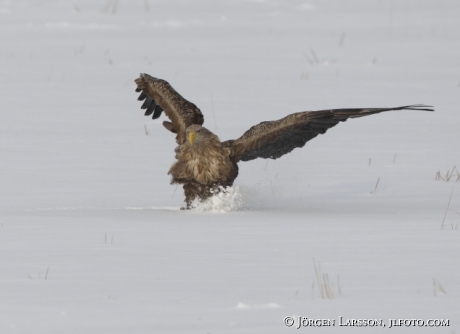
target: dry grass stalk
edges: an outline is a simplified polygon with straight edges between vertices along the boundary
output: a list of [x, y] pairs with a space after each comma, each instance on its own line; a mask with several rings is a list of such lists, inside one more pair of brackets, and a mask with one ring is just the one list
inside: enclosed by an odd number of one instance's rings
[[376, 194], [377, 192], [378, 185], [380, 180], [380, 177], [378, 177], [374, 190], [370, 193], [372, 194]]
[[347, 33], [343, 32], [340, 38], [339, 44], [339, 48], [341, 48], [343, 45], [346, 35], [346, 34]]
[[447, 171], [444, 178], [439, 170], [436, 174], [435, 180], [439, 181], [443, 181], [448, 182], [453, 178], [456, 180], [453, 182], [460, 182], [460, 173], [456, 167], [456, 164], [452, 169]]
[[107, 4], [102, 10], [102, 12], [106, 13], [110, 13], [111, 12], [112, 14], [116, 14], [119, 0], [109, 0]]
[[[104, 242], [106, 244], [108, 244], [108, 238], [107, 233], [105, 233]], [[113, 236], [112, 234], [110, 243], [113, 244]]]
[[[321, 266], [319, 262], [314, 261], [314, 265], [317, 283], [318, 288], [320, 295], [321, 299], [332, 299], [336, 296], [333, 289], [333, 284], [329, 279], [328, 274], [324, 273], [322, 273]], [[341, 291], [340, 284], [339, 285], [339, 295], [341, 295]], [[314, 285], [313, 283], [312, 288], [313, 290]]]
[[457, 212], [451, 209], [450, 210], [450, 205], [454, 189], [455, 184], [454, 186], [453, 184], [452, 188], [448, 203], [448, 205], [447, 205], [443, 220], [442, 222], [441, 229], [443, 229], [445, 220], [448, 212], [449, 210], [453, 211], [457, 213]]
[[440, 283], [440, 282], [433, 278], [433, 282], [434, 296], [437, 296], [437, 294], [446, 294], [446, 292]]

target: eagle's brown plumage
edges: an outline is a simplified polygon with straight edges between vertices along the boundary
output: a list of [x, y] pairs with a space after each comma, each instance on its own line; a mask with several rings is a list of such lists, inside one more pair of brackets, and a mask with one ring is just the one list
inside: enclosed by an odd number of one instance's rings
[[279, 120], [263, 122], [250, 128], [238, 139], [221, 142], [217, 136], [202, 126], [204, 119], [200, 110], [192, 103], [186, 100], [170, 86], [168, 82], [152, 77], [147, 74], [142, 74], [135, 81], [137, 85], [136, 91], [141, 93], [138, 100], [145, 101], [141, 108], [146, 110], [145, 115], [157, 119], [163, 111], [172, 122], [163, 122], [164, 126], [170, 131], [177, 134], [176, 140], [179, 145], [176, 149], [176, 161], [172, 166], [169, 172], [173, 178], [171, 183], [182, 184], [186, 198], [187, 208], [191, 208], [192, 202], [196, 199], [203, 200], [232, 185], [238, 174], [237, 162], [252, 160], [258, 158], [267, 158], [276, 159], [298, 147], [303, 147], [305, 143], [320, 134], [324, 134], [328, 129], [350, 118], [361, 117], [392, 110], [420, 110], [433, 111], [432, 106], [420, 105], [412, 105], [393, 108], [373, 108], [337, 109], [299, 112], [291, 114]]

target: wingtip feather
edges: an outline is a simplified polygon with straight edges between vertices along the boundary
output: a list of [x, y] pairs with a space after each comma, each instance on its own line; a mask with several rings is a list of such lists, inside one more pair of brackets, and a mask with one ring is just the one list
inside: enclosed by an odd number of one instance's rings
[[412, 110], [429, 111], [434, 112], [434, 106], [422, 104], [414, 104], [416, 105], [411, 105], [403, 107], [404, 109], [408, 110]]

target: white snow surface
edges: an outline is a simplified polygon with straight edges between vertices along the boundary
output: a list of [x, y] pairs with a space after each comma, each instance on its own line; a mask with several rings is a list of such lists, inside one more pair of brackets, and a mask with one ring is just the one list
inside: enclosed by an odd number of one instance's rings
[[228, 188], [221, 187], [219, 191], [213, 196], [205, 200], [199, 201], [201, 200], [196, 199], [192, 202], [192, 206], [194, 211], [202, 212], [219, 213], [223, 213], [228, 212], [235, 211], [242, 208], [243, 203], [244, 199], [240, 190], [240, 187], [236, 186], [231, 187], [226, 187]]
[[[450, 319], [450, 327], [393, 327], [391, 333], [460, 333], [460, 182], [434, 180], [438, 171], [443, 175], [460, 163], [460, 2], [456, 0], [355, 0], [329, 1], [93, 0], [57, 1], [0, 0], [0, 107], [0, 333], [294, 333], [298, 324], [287, 328], [282, 321], [286, 316], [336, 320], [336, 327], [301, 327], [298, 332], [377, 333], [382, 328], [338, 326], [339, 319], [413, 319]], [[205, 125], [223, 140], [234, 139], [258, 122], [278, 119], [292, 112], [345, 107], [389, 107], [420, 103], [435, 105], [436, 112], [396, 111], [344, 122], [280, 159], [242, 162], [231, 198], [239, 200], [192, 211], [179, 210], [183, 203], [182, 189], [171, 186], [167, 172], [174, 159], [174, 136], [161, 126], [164, 116], [154, 121], [143, 116], [133, 80], [142, 72], [167, 80], [186, 98], [198, 105], [205, 116]], [[329, 285], [330, 298], [321, 298], [324, 285]]]

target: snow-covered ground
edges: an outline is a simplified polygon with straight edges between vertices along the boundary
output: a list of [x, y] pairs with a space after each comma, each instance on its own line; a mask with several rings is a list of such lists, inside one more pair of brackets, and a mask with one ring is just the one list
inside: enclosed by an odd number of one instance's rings
[[[336, 327], [302, 328], [298, 331], [350, 333], [358, 329], [338, 324], [340, 315], [347, 319], [381, 319], [389, 326], [389, 319], [450, 319], [450, 327], [391, 327], [393, 333], [460, 333], [460, 182], [434, 180], [439, 170], [443, 176], [460, 162], [459, 135], [460, 111], [460, 4], [457, 0], [339, 1], [222, 1], [84, 0], [64, 1], [0, 0], [0, 333], [293, 333], [298, 325], [286, 327], [282, 321], [286, 316], [336, 320]], [[154, 122], [143, 117], [133, 81], [141, 71], [168, 80], [182, 95], [199, 106], [205, 116], [205, 125], [224, 140], [237, 138], [252, 125], [297, 111], [347, 107], [389, 107], [419, 103], [434, 105], [437, 112], [396, 111], [343, 123], [279, 160], [242, 162], [236, 183], [242, 206], [226, 213], [178, 210], [183, 200], [182, 190], [170, 185], [167, 172], [174, 159], [174, 137], [161, 126], [164, 116]], [[369, 328], [360, 331], [371, 333], [387, 329]]]

